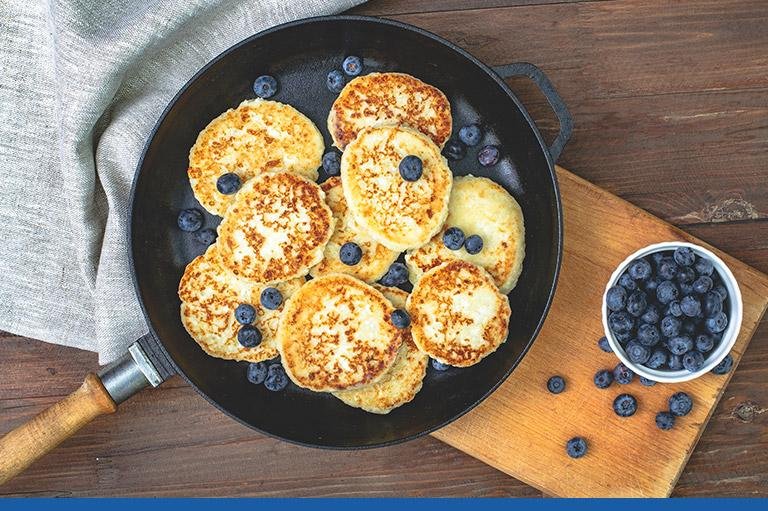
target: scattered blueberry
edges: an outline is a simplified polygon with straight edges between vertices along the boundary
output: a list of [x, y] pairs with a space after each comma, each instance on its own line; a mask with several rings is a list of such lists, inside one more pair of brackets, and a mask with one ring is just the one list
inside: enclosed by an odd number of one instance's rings
[[598, 341], [598, 345], [601, 350], [608, 353], [612, 353], [613, 351], [608, 341], [607, 337], [603, 336]]
[[654, 305], [648, 305], [645, 312], [643, 314], [640, 319], [645, 323], [655, 325], [660, 321], [661, 317], [658, 308]]
[[213, 244], [216, 240], [217, 234], [216, 230], [211, 228], [207, 228], [195, 232], [194, 236], [196, 241], [206, 246]]
[[455, 161], [460, 160], [464, 158], [466, 154], [466, 146], [462, 142], [457, 140], [451, 139], [446, 144], [443, 150], [443, 154], [447, 159]]
[[329, 151], [324, 154], [322, 158], [322, 166], [325, 172], [329, 175], [334, 176], [340, 174], [340, 165], [341, 159], [339, 153], [335, 151]]
[[408, 281], [408, 277], [409, 275], [407, 267], [403, 263], [395, 262], [389, 268], [384, 276], [379, 281], [383, 286], [393, 287], [401, 285]]
[[694, 268], [697, 273], [702, 276], [711, 276], [714, 271], [714, 265], [710, 260], [706, 258], [701, 257], [695, 262]]
[[445, 364], [435, 359], [430, 359], [432, 367], [436, 370], [441, 372], [444, 371], [448, 370], [451, 366], [447, 364]]
[[666, 280], [670, 280], [674, 278], [678, 272], [679, 268], [676, 262], [672, 258], [666, 257], [661, 260], [658, 266], [657, 273], [660, 278]]
[[412, 182], [419, 180], [421, 178], [423, 171], [423, 165], [422, 160], [417, 156], [413, 155], [409, 155], [402, 159], [399, 165], [399, 172], [402, 178], [407, 181]]
[[680, 332], [682, 326], [682, 322], [678, 319], [672, 316], [665, 316], [661, 321], [660, 325], [660, 329], [663, 336], [670, 338], [678, 335]]
[[629, 291], [633, 291], [638, 288], [637, 284], [626, 272], [618, 279], [618, 285], [622, 286], [625, 290]]
[[274, 77], [267, 75], [262, 75], [255, 80], [253, 86], [253, 91], [258, 97], [266, 99], [275, 95], [278, 87], [278, 82]]
[[653, 369], [658, 369], [667, 363], [668, 356], [667, 355], [667, 351], [662, 349], [655, 349], [651, 354], [647, 362], [645, 363], [646, 367]]
[[607, 291], [606, 296], [606, 304], [609, 310], [614, 311], [620, 311], [624, 309], [626, 305], [627, 298], [627, 294], [624, 288], [620, 286], [613, 286]]
[[632, 316], [637, 317], [641, 316], [645, 311], [647, 307], [647, 299], [645, 293], [641, 291], [635, 291], [629, 296], [627, 300], [626, 309]]
[[240, 188], [242, 184], [241, 179], [237, 174], [233, 173], [225, 173], [218, 178], [216, 184], [217, 190], [221, 193], [225, 195], [231, 195], [236, 193]]
[[584, 438], [580, 437], [575, 437], [567, 441], [566, 448], [567, 454], [572, 458], [576, 459], [584, 456], [588, 450], [588, 446]]
[[687, 415], [692, 410], [693, 402], [689, 395], [684, 392], [678, 392], [669, 397], [669, 410], [673, 416], [679, 417]]
[[252, 305], [243, 303], [244, 304], [239, 304], [235, 310], [235, 318], [237, 322], [243, 325], [249, 325], [253, 323], [255, 319], [256, 315], [256, 310]]
[[250, 383], [258, 385], [263, 383], [267, 377], [268, 369], [266, 362], [258, 362], [256, 363], [249, 363], [247, 370], [247, 379]]
[[566, 386], [565, 381], [561, 376], [551, 376], [547, 382], [547, 388], [549, 392], [554, 394], [558, 394], [564, 391]]
[[703, 312], [705, 316], [710, 317], [714, 316], [722, 312], [723, 307], [723, 303], [718, 293], [711, 291], [704, 296], [703, 308]]
[[619, 363], [613, 370], [613, 376], [615, 381], [620, 384], [625, 385], [631, 383], [634, 376], [634, 372], [625, 365], [623, 363]]
[[630, 315], [625, 311], [612, 312], [608, 318], [609, 326], [614, 333], [619, 334], [624, 334], [630, 332], [634, 326], [634, 321]]
[[594, 379], [594, 383], [599, 389], [604, 389], [609, 387], [613, 381], [613, 375], [610, 371], [606, 370], [600, 370], [595, 374]]
[[695, 271], [690, 267], [681, 267], [676, 276], [678, 283], [683, 284], [692, 284], [696, 278]]
[[640, 377], [639, 380], [641, 384], [642, 385], [647, 387], [654, 386], [657, 382], [644, 377]]
[[630, 361], [636, 364], [643, 364], [647, 362], [650, 356], [650, 351], [648, 347], [644, 346], [638, 342], [634, 341], [630, 341], [626, 346], [625, 350]]
[[728, 319], [726, 315], [721, 310], [721, 312], [705, 320], [705, 326], [706, 330], [710, 333], [719, 333], [725, 330], [728, 324]]
[[692, 295], [684, 296], [680, 302], [680, 306], [681, 310], [685, 316], [690, 317], [695, 317], [699, 315], [701, 311], [701, 303], [699, 299]]
[[266, 379], [265, 378], [264, 385], [269, 391], [278, 392], [284, 390], [287, 386], [289, 382], [289, 379], [284, 369], [281, 364], [276, 363], [269, 366]]
[[714, 346], [714, 339], [711, 335], [705, 334], [699, 334], [695, 340], [695, 347], [697, 351], [704, 353], [711, 351]]
[[613, 403], [613, 408], [616, 414], [621, 417], [628, 417], [633, 415], [637, 410], [637, 400], [632, 395], [626, 394], [621, 394], [616, 397]]
[[362, 257], [362, 250], [359, 245], [353, 242], [347, 242], [340, 247], [339, 254], [340, 261], [346, 265], [353, 266], [359, 263]]
[[664, 304], [668, 304], [674, 300], [678, 297], [679, 291], [675, 283], [669, 280], [661, 281], [656, 290], [656, 294], [658, 301]]
[[453, 250], [459, 250], [463, 245], [465, 240], [465, 236], [463, 232], [460, 228], [456, 227], [449, 227], [444, 233], [442, 238], [444, 244], [448, 249]]
[[471, 235], [465, 239], [464, 245], [465, 249], [468, 253], [472, 255], [477, 254], [482, 250], [483, 246], [483, 240], [481, 236], [474, 234], [476, 235]]
[[342, 68], [344, 72], [349, 76], [358, 76], [362, 71], [363, 67], [363, 63], [361, 58], [356, 56], [349, 56], [344, 59], [342, 64]]
[[700, 294], [704, 294], [708, 292], [712, 289], [713, 285], [712, 279], [708, 276], [699, 276], [693, 283], [693, 289], [696, 293]]
[[477, 145], [480, 141], [482, 137], [482, 132], [481, 127], [477, 124], [471, 124], [464, 126], [460, 129], [458, 134], [459, 140], [468, 146], [473, 146]]
[[713, 289], [714, 292], [720, 297], [721, 301], [723, 301], [727, 298], [728, 294], [726, 288], [722, 285], [716, 285]]
[[500, 152], [498, 147], [494, 145], [487, 145], [480, 149], [477, 156], [480, 165], [486, 167], [494, 165], [499, 161], [500, 156]]
[[675, 355], [683, 355], [689, 351], [693, 349], [694, 344], [692, 338], [682, 335], [684, 336], [676, 336], [671, 338], [667, 340], [666, 345], [670, 352]]
[[673, 256], [675, 261], [678, 265], [688, 267], [693, 265], [695, 261], [695, 255], [691, 248], [687, 247], [679, 247], [674, 251]]
[[277, 288], [273, 287], [266, 287], [261, 293], [260, 298], [260, 302], [262, 306], [266, 309], [271, 310], [277, 310], [283, 302], [283, 298], [281, 292]]
[[733, 359], [731, 354], [728, 354], [723, 360], [712, 369], [712, 373], [719, 375], [724, 375], [728, 373], [731, 369], [733, 365]]
[[628, 273], [633, 279], [638, 280], [646, 280], [650, 278], [652, 273], [651, 265], [646, 260], [642, 259], [638, 259], [631, 264], [628, 269]]
[[641, 345], [650, 347], [656, 345], [660, 341], [661, 337], [660, 331], [655, 325], [646, 323], [641, 325], [638, 329], [637, 336], [637, 340]]
[[667, 362], [667, 369], [674, 371], [678, 371], [683, 368], [682, 363], [682, 356], [673, 354], [670, 353]]
[[241, 326], [237, 334], [238, 341], [243, 347], [250, 348], [258, 346], [262, 340], [262, 333], [254, 326], [247, 324], [242, 326]]
[[401, 309], [395, 309], [391, 314], [391, 319], [392, 323], [396, 328], [400, 329], [404, 329], [409, 327], [411, 323], [410, 317], [406, 311]]
[[189, 232], [194, 232], [200, 229], [203, 223], [203, 216], [201, 212], [196, 209], [192, 208], [190, 209], [185, 209], [180, 211], [177, 220], [177, 225], [182, 231]]
[[345, 81], [344, 74], [338, 70], [333, 70], [328, 73], [326, 81], [327, 88], [332, 92], [339, 94], [344, 87]]
[[672, 300], [674, 301], [670, 302], [666, 311], [667, 315], [670, 315], [678, 318], [684, 315], [681, 307], [680, 301], [676, 300]]
[[674, 426], [675, 420], [675, 416], [670, 413], [666, 411], [662, 411], [657, 414], [655, 420], [657, 427], [662, 430], [671, 430]]
[[683, 367], [690, 372], [695, 372], [699, 370], [703, 366], [704, 362], [704, 357], [702, 353], [693, 349], [692, 351], [689, 351], [683, 355], [682, 360]]

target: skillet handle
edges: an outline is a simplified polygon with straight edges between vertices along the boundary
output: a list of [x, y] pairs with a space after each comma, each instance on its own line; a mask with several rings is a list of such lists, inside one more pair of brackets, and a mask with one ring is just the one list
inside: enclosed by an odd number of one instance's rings
[[558, 135], [549, 148], [550, 155], [555, 162], [558, 160], [565, 145], [572, 136], [573, 128], [573, 119], [571, 114], [560, 96], [549, 79], [540, 68], [530, 63], [522, 62], [494, 67], [493, 70], [503, 78], [508, 78], [520, 76], [525, 76], [532, 80], [538, 87], [547, 100], [550, 106], [554, 112], [560, 124], [560, 130]]

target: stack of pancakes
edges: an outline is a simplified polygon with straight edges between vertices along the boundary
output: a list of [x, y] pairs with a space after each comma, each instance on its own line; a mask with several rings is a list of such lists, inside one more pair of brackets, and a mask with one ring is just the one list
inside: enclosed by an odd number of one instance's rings
[[[348, 405], [383, 414], [412, 400], [422, 386], [429, 358], [458, 368], [472, 365], [496, 350], [506, 338], [511, 310], [506, 296], [517, 283], [524, 255], [524, 226], [520, 206], [503, 188], [489, 179], [469, 176], [455, 178], [440, 151], [452, 132], [451, 106], [441, 90], [401, 73], [373, 73], [350, 80], [334, 103], [328, 117], [328, 128], [335, 145], [343, 151], [340, 176], [315, 184], [324, 148], [322, 135], [310, 120], [289, 105], [263, 100], [247, 101], [216, 118], [202, 131], [190, 152], [189, 178], [196, 198], [209, 212], [223, 216], [216, 243], [188, 265], [179, 285], [182, 322], [193, 339], [210, 355], [226, 359], [258, 362], [279, 356], [288, 376], [296, 385], [318, 392], [329, 392]], [[256, 308], [255, 326], [262, 333], [262, 343], [250, 349], [239, 344], [234, 310], [242, 303]], [[483, 238], [484, 248], [478, 255], [446, 248], [441, 240], [444, 230], [453, 226]], [[403, 251], [413, 289], [412, 293], [375, 284]], [[401, 159], [412, 154], [422, 160], [423, 172], [417, 181], [405, 181], [397, 170]], [[215, 186], [219, 175], [235, 172], [244, 184], [235, 195], [220, 194]], [[276, 311], [263, 308], [258, 297], [266, 287], [277, 287], [284, 301]], [[340, 246], [354, 241], [364, 254], [356, 265], [345, 265], [339, 257]], [[411, 317], [410, 328], [397, 329], [390, 318], [395, 309], [405, 309]]]

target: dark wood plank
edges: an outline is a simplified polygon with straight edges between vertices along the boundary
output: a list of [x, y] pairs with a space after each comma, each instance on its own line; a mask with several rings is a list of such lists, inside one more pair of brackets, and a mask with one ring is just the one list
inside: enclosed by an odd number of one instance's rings
[[588, 1], [610, 1], [608, 0], [475, 0], [471, 1], [459, 0], [444, 0], [437, 2], [433, 0], [378, 0], [363, 4], [348, 11], [349, 14], [380, 16], [386, 17], [396, 15], [431, 12], [457, 11], [519, 6], [542, 5], [558, 3], [572, 3]]

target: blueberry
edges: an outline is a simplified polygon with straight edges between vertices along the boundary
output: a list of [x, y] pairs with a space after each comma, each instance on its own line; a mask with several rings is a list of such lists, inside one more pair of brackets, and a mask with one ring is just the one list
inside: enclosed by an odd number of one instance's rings
[[216, 230], [211, 228], [207, 228], [195, 232], [194, 237], [196, 241], [206, 246], [213, 244], [216, 240], [217, 234]]
[[682, 355], [693, 349], [694, 345], [693, 340], [689, 337], [684, 335], [682, 336], [676, 336], [671, 338], [666, 342], [666, 346], [672, 354], [678, 355]]
[[624, 288], [620, 286], [613, 286], [607, 291], [606, 296], [606, 304], [609, 310], [614, 311], [620, 311], [624, 309], [626, 305], [627, 299], [627, 294]]
[[688, 317], [695, 317], [699, 315], [701, 311], [701, 303], [699, 299], [692, 295], [684, 296], [680, 303], [680, 307], [684, 315]]
[[681, 333], [694, 338], [698, 330], [698, 326], [696, 320], [692, 319], [688, 319], [683, 321], [681, 329]]
[[609, 387], [613, 381], [613, 375], [610, 371], [606, 370], [600, 370], [595, 374], [594, 378], [594, 382], [595, 386], [601, 389], [604, 389]]
[[338, 94], [344, 88], [345, 82], [344, 74], [338, 70], [333, 70], [328, 73], [326, 80], [326, 84], [328, 89], [332, 92]]
[[689, 295], [694, 293], [694, 291], [693, 284], [689, 282], [681, 282], [677, 284], [682, 295]]
[[667, 366], [669, 370], [676, 371], [683, 369], [682, 362], [682, 357], [679, 355], [670, 354], [667, 362]]
[[657, 427], [662, 430], [669, 430], [674, 427], [675, 419], [674, 415], [666, 411], [662, 411], [657, 414], [655, 420]]
[[409, 275], [407, 267], [403, 263], [395, 262], [389, 268], [384, 276], [379, 281], [383, 286], [393, 287], [401, 285], [408, 281], [408, 277]]
[[643, 289], [649, 294], [652, 296], [655, 296], [656, 290], [658, 286], [659, 282], [658, 280], [652, 278], [645, 281]]
[[679, 291], [677, 287], [671, 280], [666, 280], [661, 282], [658, 286], [656, 290], [656, 294], [658, 301], [663, 304], [667, 304], [674, 300], [678, 297]]
[[626, 394], [621, 394], [616, 397], [613, 403], [613, 408], [616, 414], [621, 417], [628, 417], [633, 415], [637, 410], [637, 400], [632, 395]]
[[576, 459], [583, 457], [586, 453], [588, 449], [588, 446], [584, 438], [580, 437], [575, 437], [567, 441], [566, 447], [566, 451], [569, 457]]
[[622, 286], [625, 290], [629, 291], [633, 291], [638, 288], [637, 284], [626, 272], [618, 279], [618, 285]]
[[725, 330], [728, 324], [728, 319], [724, 312], [719, 313], [706, 319], [705, 322], [705, 326], [706, 330], [710, 333], [719, 333]]
[[683, 314], [679, 300], [673, 300], [668, 306], [666, 311], [666, 315], [670, 315], [674, 317], [681, 317]]
[[690, 267], [682, 267], [678, 272], [675, 278], [681, 284], [692, 284], [696, 278], [695, 271]]
[[632, 330], [625, 332], [612, 332], [614, 333], [614, 337], [618, 342], [623, 344], [630, 340], [632, 337]]
[[699, 334], [695, 340], [695, 347], [699, 352], [706, 353], [712, 350], [714, 346], [714, 339], [711, 335], [705, 334]]
[[721, 301], [723, 301], [727, 298], [728, 294], [727, 290], [724, 286], [720, 284], [721, 285], [716, 285], [713, 289], [714, 292], [720, 297]]
[[287, 386], [289, 382], [289, 379], [284, 369], [281, 364], [276, 363], [269, 366], [267, 376], [264, 382], [264, 386], [270, 391], [277, 392], [284, 390]]
[[260, 298], [260, 302], [262, 306], [266, 309], [271, 310], [277, 310], [283, 302], [283, 298], [281, 292], [277, 288], [273, 287], [266, 287], [261, 293]]
[[254, 326], [247, 324], [242, 326], [241, 326], [237, 334], [238, 341], [243, 347], [250, 348], [258, 346], [262, 340], [262, 333]]
[[459, 131], [458, 137], [461, 142], [468, 146], [473, 146], [477, 145], [480, 141], [482, 137], [482, 131], [481, 127], [477, 124], [470, 124], [462, 127]]
[[639, 343], [634, 341], [630, 341], [627, 345], [625, 350], [630, 361], [636, 364], [643, 364], [648, 361], [650, 356], [650, 352], [649, 348]]
[[481, 236], [474, 234], [467, 237], [464, 243], [465, 250], [472, 255], [478, 254], [482, 250], [483, 246], [483, 240]]
[[620, 384], [625, 385], [631, 383], [634, 376], [634, 372], [625, 365], [623, 363], [619, 363], [613, 370], [613, 376], [615, 381]]
[[402, 178], [406, 181], [413, 182], [418, 180], [422, 177], [423, 169], [423, 165], [422, 161], [418, 156], [412, 155], [408, 155], [401, 160], [399, 164], [399, 172]]
[[200, 229], [203, 223], [203, 216], [201, 212], [193, 208], [191, 209], [185, 209], [180, 211], [178, 215], [177, 222], [178, 227], [183, 231], [188, 232], [194, 232]]
[[346, 265], [353, 266], [359, 263], [362, 257], [362, 250], [359, 245], [353, 242], [347, 242], [340, 247], [339, 254], [340, 261]]
[[688, 247], [679, 247], [674, 251], [673, 256], [675, 261], [678, 265], [687, 267], [693, 265], [695, 261], [695, 255], [693, 251]]
[[225, 195], [231, 195], [236, 193], [240, 188], [242, 184], [241, 179], [237, 174], [233, 173], [225, 173], [218, 178], [216, 184], [217, 190], [221, 193]]
[[711, 276], [714, 271], [714, 267], [712, 262], [708, 259], [701, 257], [699, 257], [694, 266], [694, 268], [698, 275], [705, 276]]
[[608, 353], [612, 353], [613, 351], [608, 341], [607, 337], [603, 336], [598, 341], [598, 345], [601, 350]]
[[691, 397], [684, 392], [678, 392], [669, 397], [669, 410], [673, 416], [679, 417], [687, 415], [692, 409], [693, 403]]
[[340, 163], [341, 159], [339, 154], [335, 151], [329, 151], [324, 154], [322, 158], [322, 166], [325, 172], [329, 175], [334, 176], [340, 174]]
[[362, 71], [363, 67], [363, 63], [361, 58], [356, 56], [349, 56], [344, 59], [342, 64], [342, 68], [344, 72], [349, 76], [358, 76]]
[[253, 82], [253, 91], [258, 97], [266, 99], [275, 95], [278, 87], [278, 82], [274, 77], [267, 75], [261, 75]]
[[657, 382], [644, 377], [640, 377], [639, 380], [641, 384], [642, 385], [647, 387], [654, 386]]
[[660, 341], [661, 337], [660, 331], [655, 325], [651, 324], [644, 323], [638, 328], [637, 335], [638, 342], [642, 345], [648, 347], [656, 345]]
[[628, 269], [628, 272], [631, 277], [636, 280], [646, 280], [650, 278], [652, 273], [651, 265], [646, 260], [642, 259], [638, 259], [631, 263]]
[[494, 145], [485, 145], [478, 153], [477, 158], [480, 165], [485, 167], [492, 166], [498, 163], [500, 156], [500, 152], [498, 147]]
[[664, 337], [673, 337], [679, 334], [682, 326], [682, 322], [678, 319], [672, 316], [666, 316], [661, 320], [660, 327], [661, 332]]
[[634, 321], [630, 315], [625, 311], [618, 311], [610, 314], [608, 322], [611, 329], [614, 333], [621, 333], [621, 334], [630, 332], [634, 326]]
[[555, 394], [559, 394], [565, 390], [565, 380], [560, 376], [553, 376], [548, 379], [547, 384], [547, 388], [550, 393]]
[[655, 349], [652, 353], [645, 365], [652, 369], [658, 369], [664, 365], [667, 361], [667, 351], [663, 349]]
[[643, 314], [640, 319], [645, 323], [650, 324], [657, 324], [660, 320], [661, 317], [658, 308], [654, 305], [648, 305], [647, 309]]
[[703, 365], [704, 361], [704, 357], [702, 353], [696, 350], [692, 350], [684, 354], [682, 360], [683, 367], [690, 372], [695, 372], [699, 370]]
[[247, 325], [252, 324], [255, 319], [256, 315], [256, 310], [252, 305], [243, 303], [244, 304], [239, 304], [235, 310], [235, 318], [237, 322], [243, 325]]
[[466, 146], [461, 142], [457, 140], [451, 139], [446, 144], [443, 150], [443, 154], [447, 159], [455, 161], [460, 160], [464, 158], [466, 154]]
[[710, 317], [715, 316], [721, 312], [723, 308], [723, 304], [718, 293], [711, 291], [705, 295], [703, 305], [703, 312], [705, 316]]
[[699, 276], [693, 283], [693, 289], [696, 293], [700, 294], [704, 294], [711, 290], [713, 286], [713, 282], [711, 278], [707, 276]]
[[728, 373], [731, 369], [733, 365], [733, 359], [731, 354], [727, 354], [725, 358], [712, 369], [712, 373], [719, 375], [724, 375]]
[[659, 267], [661, 263], [666, 257], [664, 252], [656, 252], [650, 255], [650, 257], [653, 264], [657, 268]]
[[268, 369], [266, 362], [259, 362], [257, 363], [249, 363], [247, 370], [247, 379], [250, 383], [258, 385], [263, 383], [267, 377]]
[[430, 359], [431, 363], [431, 365], [435, 370], [440, 371], [444, 371], [448, 370], [451, 366], [447, 364], [445, 364], [435, 359]]
[[442, 238], [444, 244], [448, 249], [453, 250], [459, 250], [463, 246], [465, 239], [464, 233], [460, 228], [456, 227], [449, 227], [444, 233]]
[[647, 307], [647, 299], [645, 293], [641, 291], [635, 291], [628, 297], [626, 307], [627, 310], [632, 316], [637, 317], [641, 316], [645, 311]]
[[676, 262], [672, 258], [666, 257], [662, 259], [658, 266], [657, 273], [659, 277], [665, 280], [670, 280], [674, 278], [678, 272], [679, 268]]
[[394, 326], [399, 329], [404, 329], [409, 327], [411, 323], [411, 319], [409, 315], [405, 310], [399, 309], [395, 309], [391, 314], [391, 321]]

